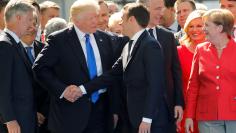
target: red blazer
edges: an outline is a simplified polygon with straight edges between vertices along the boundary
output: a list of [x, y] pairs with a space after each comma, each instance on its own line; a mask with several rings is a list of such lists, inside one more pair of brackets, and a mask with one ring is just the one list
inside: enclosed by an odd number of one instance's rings
[[187, 47], [185, 45], [181, 45], [177, 47], [180, 63], [181, 64], [182, 74], [183, 89], [184, 99], [186, 103], [187, 87], [188, 83], [191, 69], [193, 56], [193, 53], [189, 51]]
[[188, 86], [187, 99], [187, 118], [195, 118], [198, 120], [236, 120], [236, 60], [236, 43], [231, 37], [225, 50], [224, 48], [220, 58], [218, 58], [216, 49], [214, 45], [208, 42], [198, 45], [194, 57]]

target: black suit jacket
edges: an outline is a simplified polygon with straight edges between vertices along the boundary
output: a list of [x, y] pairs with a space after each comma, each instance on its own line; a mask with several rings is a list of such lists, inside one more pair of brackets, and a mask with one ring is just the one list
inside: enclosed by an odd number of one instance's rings
[[165, 67], [165, 76], [164, 74], [165, 80], [165, 85], [167, 90], [165, 98], [166, 98], [170, 112], [172, 117], [170, 118], [174, 118], [174, 106], [178, 105], [184, 107], [184, 101], [183, 97], [182, 86], [181, 75], [182, 73], [178, 56], [176, 44], [176, 41], [173, 34], [165, 29], [160, 27], [156, 27], [156, 31], [157, 39], [159, 42], [163, 50], [164, 55]]
[[[38, 112], [42, 113], [46, 118], [48, 116], [49, 106], [49, 100], [50, 102], [48, 91], [39, 84], [38, 81], [35, 81], [34, 87], [34, 91], [36, 102], [37, 112]], [[35, 58], [36, 58], [41, 51], [45, 45], [46, 44], [44, 44], [40, 42], [35, 40], [33, 43], [34, 48]]]
[[22, 45], [16, 43], [12, 36], [9, 34], [1, 31], [0, 36], [0, 59], [1, 63], [0, 68], [0, 87], [0, 114], [2, 118], [1, 124], [13, 120], [17, 120], [21, 128], [21, 132], [26, 133], [34, 133], [36, 125], [36, 113], [34, 105], [33, 86], [33, 77], [30, 63], [27, 59], [26, 54], [24, 50]]
[[[149, 118], [153, 119], [153, 125], [159, 125], [166, 124], [168, 120], [168, 116], [166, 114], [167, 110], [164, 109], [166, 105], [164, 99], [164, 79], [162, 78], [164, 67], [164, 63], [162, 55], [162, 51], [157, 42], [157, 41], [150, 36], [147, 31], [144, 31], [138, 39], [133, 49], [132, 54], [132, 58], [125, 68], [123, 53], [114, 65], [111, 71], [105, 73], [101, 76], [83, 85], [87, 89], [93, 89], [97, 87], [105, 85], [109, 85], [112, 81], [121, 76], [123, 76], [123, 83], [126, 90], [126, 100], [128, 111], [129, 118], [134, 128], [138, 128], [141, 122], [143, 117]], [[124, 46], [124, 50], [127, 49], [128, 46]]]
[[[40, 113], [46, 118], [44, 122], [44, 123], [39, 126], [38, 125], [37, 133], [49, 133], [47, 125], [48, 123], [48, 117], [50, 101], [50, 97], [48, 93], [47, 89], [43, 88], [35, 78], [34, 83], [34, 92], [36, 104], [36, 111]], [[35, 59], [41, 51], [45, 45], [45, 44], [42, 43], [36, 40], [35, 39], [33, 43], [34, 49]]]
[[[74, 103], [69, 102], [65, 99], [61, 99], [59, 98], [62, 94], [65, 88], [69, 85], [73, 84], [78, 86], [86, 82], [90, 81], [88, 70], [85, 57], [80, 43], [76, 33], [74, 27], [71, 27], [64, 30], [55, 33], [51, 35], [48, 39], [48, 43], [39, 55], [35, 62], [33, 69], [35, 73], [37, 78], [42, 84], [48, 90], [51, 95], [49, 119], [49, 129], [57, 133], [63, 133], [74, 132], [81, 133], [86, 128], [91, 110], [91, 106], [90, 95], [100, 88], [90, 89], [86, 90], [87, 94], [82, 97]], [[102, 64], [103, 72], [111, 68], [112, 64], [114, 62], [110, 37], [105, 33], [97, 30], [94, 34], [96, 41], [100, 54]]]

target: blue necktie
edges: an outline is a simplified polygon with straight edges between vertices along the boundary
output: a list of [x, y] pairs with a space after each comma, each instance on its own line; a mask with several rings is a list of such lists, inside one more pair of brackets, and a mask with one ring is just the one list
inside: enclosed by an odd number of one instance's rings
[[[86, 39], [85, 44], [86, 42], [86, 47], [87, 61], [89, 73], [90, 79], [92, 79], [96, 77], [97, 75], [97, 70], [95, 57], [94, 52], [92, 46], [90, 42], [90, 38], [89, 34], [86, 34], [85, 37]], [[93, 92], [91, 96], [91, 99], [93, 103], [97, 103], [95, 102], [99, 99], [99, 95], [98, 91], [94, 92]]]
[[32, 54], [32, 49], [34, 48], [30, 47], [25, 47], [26, 49], [27, 54], [29, 59], [32, 64], [33, 64], [34, 60], [34, 58]]

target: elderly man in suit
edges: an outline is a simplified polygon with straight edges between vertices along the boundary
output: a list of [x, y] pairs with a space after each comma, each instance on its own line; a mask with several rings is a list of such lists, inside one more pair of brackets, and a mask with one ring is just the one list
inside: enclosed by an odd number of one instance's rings
[[93, 90], [80, 90], [77, 86], [87, 82], [111, 68], [114, 62], [110, 36], [104, 32], [97, 30], [97, 20], [99, 8], [98, 3], [94, 0], [78, 0], [71, 5], [70, 14], [70, 18], [73, 24], [73, 26], [52, 34], [48, 38], [48, 43], [36, 59], [33, 69], [38, 79], [45, 88], [47, 88], [51, 96], [49, 118], [49, 129], [55, 133], [109, 133], [111, 117], [109, 111], [106, 87], [97, 88]]
[[[11, 0], [7, 5], [5, 9], [5, 27], [4, 32], [1, 32], [0, 37], [0, 61], [2, 62], [0, 66], [0, 87], [0, 110], [1, 124], [0, 126], [4, 128], [5, 126], [9, 133], [34, 133], [36, 125], [36, 112], [34, 108], [34, 101], [32, 81], [33, 76], [30, 63], [28, 62], [26, 54], [22, 45], [20, 42], [20, 38], [24, 35], [28, 33], [28, 30], [33, 28], [33, 20], [34, 7], [22, 1], [17, 1]], [[2, 130], [1, 133], [8, 132]]]

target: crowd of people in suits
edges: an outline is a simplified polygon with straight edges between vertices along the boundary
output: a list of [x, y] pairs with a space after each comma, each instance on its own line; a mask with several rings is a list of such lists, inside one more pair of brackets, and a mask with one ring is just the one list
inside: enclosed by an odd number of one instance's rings
[[208, 10], [206, 6], [191, 0], [140, 0], [124, 5], [119, 11], [119, 6], [115, 2], [100, 0], [76, 0], [72, 5], [69, 12], [70, 16], [69, 22], [60, 17], [60, 7], [56, 2], [46, 1], [38, 4], [37, 0], [0, 0], [0, 7], [0, 112], [0, 133], [236, 133], [236, 127], [236, 73], [236, 68], [233, 62], [236, 58], [235, 28], [236, 24], [236, 1], [226, 0], [220, 0], [221, 9], [212, 9]]

